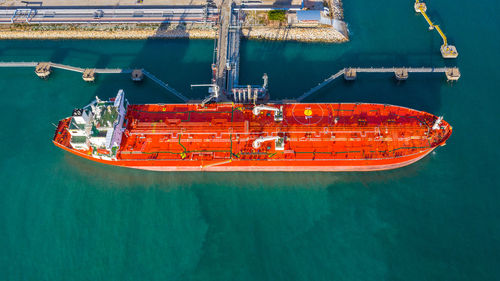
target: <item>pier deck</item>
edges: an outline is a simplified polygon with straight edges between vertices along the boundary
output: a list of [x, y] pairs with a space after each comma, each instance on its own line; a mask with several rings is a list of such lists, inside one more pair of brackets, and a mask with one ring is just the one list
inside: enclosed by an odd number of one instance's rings
[[214, 82], [217, 86], [220, 93], [226, 94], [231, 91], [234, 85], [238, 83], [239, 57], [240, 35], [241, 24], [239, 20], [239, 10], [238, 12], [233, 9], [233, 4], [232, 0], [223, 0], [220, 10], [220, 16], [218, 32], [216, 60], [214, 64]]
[[241, 27], [241, 23], [239, 19], [239, 9], [238, 12], [232, 11], [230, 24], [228, 32], [228, 41], [227, 62], [230, 67], [228, 71], [226, 87], [228, 92], [235, 86], [238, 85], [239, 67], [239, 60]]

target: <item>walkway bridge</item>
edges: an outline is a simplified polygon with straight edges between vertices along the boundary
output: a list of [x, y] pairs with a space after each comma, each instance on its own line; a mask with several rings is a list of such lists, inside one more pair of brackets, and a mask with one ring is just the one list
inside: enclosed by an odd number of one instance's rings
[[434, 24], [433, 23], [427, 15], [426, 12], [427, 8], [425, 3], [421, 2], [417, 0], [416, 1], [414, 5], [415, 11], [422, 14], [429, 25], [429, 29], [436, 29], [441, 37], [442, 37], [443, 43], [440, 49], [443, 58], [455, 58], [459, 55], [458, 54], [456, 47], [452, 45], [448, 45], [447, 38], [439, 26]]
[[[94, 73], [109, 74], [118, 74], [122, 73], [127, 74], [131, 74], [135, 71], [132, 69], [110, 68], [82, 68], [69, 65], [62, 64], [50, 62], [0, 62], [0, 67], [33, 67], [38, 76], [45, 78], [50, 75], [51, 68], [63, 69], [64, 70], [82, 73], [84, 81], [94, 81], [94, 77], [89, 78], [85, 75], [90, 72], [92, 76]], [[183, 95], [179, 92], [152, 74], [142, 68], [141, 72], [150, 79], [166, 90], [173, 94], [184, 102], [188, 102], [188, 98]], [[132, 78], [135, 82], [136, 81], [133, 76]]]
[[[0, 62], [0, 67], [35, 67], [39, 64], [45, 62]], [[95, 68], [94, 71], [96, 73], [110, 74], [115, 73], [132, 73], [133, 69], [110, 68]], [[83, 68], [51, 62], [46, 62], [46, 64], [50, 64], [51, 67], [75, 72], [84, 73], [85, 69]]]
[[322, 82], [305, 93], [295, 100], [299, 102], [310, 96], [336, 79], [343, 75], [344, 75], [345, 80], [355, 80], [357, 76], [357, 73], [394, 73], [397, 80], [406, 80], [408, 77], [408, 73], [444, 73], [449, 81], [457, 81], [460, 77], [460, 70], [456, 67], [449, 68], [445, 67], [438, 68], [430, 67], [423, 67], [419, 68], [411, 67], [399, 67], [383, 68], [385, 67], [377, 68], [355, 68], [352, 67], [339, 70], [338, 72], [327, 78]]

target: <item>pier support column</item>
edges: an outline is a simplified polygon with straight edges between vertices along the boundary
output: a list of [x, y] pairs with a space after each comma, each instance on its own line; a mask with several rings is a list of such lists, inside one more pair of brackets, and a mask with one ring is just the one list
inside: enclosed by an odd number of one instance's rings
[[396, 68], [394, 74], [395, 72], [395, 78], [400, 81], [406, 80], [408, 77], [408, 70], [405, 68]]
[[456, 67], [451, 68], [447, 69], [445, 73], [448, 81], [457, 81], [460, 77], [461, 75], [459, 69]]
[[134, 69], [131, 74], [131, 78], [133, 80], [131, 81], [138, 82], [142, 81], [144, 77], [144, 73], [143, 73], [142, 69]]
[[95, 74], [95, 69], [85, 69], [82, 75], [83, 80], [87, 82], [94, 82], [95, 80], [96, 72]]
[[355, 80], [357, 76], [356, 70], [352, 68], [347, 68], [344, 73], [344, 79], [350, 81]]
[[37, 64], [35, 68], [35, 72], [37, 76], [44, 79], [48, 78], [52, 71], [50, 62], [41, 62]]

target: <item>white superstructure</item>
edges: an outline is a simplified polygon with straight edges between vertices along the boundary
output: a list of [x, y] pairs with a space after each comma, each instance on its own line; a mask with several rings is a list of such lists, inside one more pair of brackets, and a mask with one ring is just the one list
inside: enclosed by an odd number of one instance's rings
[[72, 137], [70, 143], [72, 147], [78, 150], [91, 150], [94, 157], [114, 159], [120, 145], [123, 131], [123, 125], [126, 113], [127, 102], [124, 95], [124, 91], [120, 90], [115, 98], [108, 101], [103, 101], [98, 98], [84, 108], [74, 110], [68, 130]]

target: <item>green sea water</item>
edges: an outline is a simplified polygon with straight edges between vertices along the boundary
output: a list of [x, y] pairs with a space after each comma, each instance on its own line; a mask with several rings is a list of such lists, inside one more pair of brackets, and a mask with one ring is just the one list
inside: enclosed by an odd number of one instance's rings
[[[295, 98], [341, 68], [348, 66], [459, 66], [463, 77], [456, 83], [447, 83], [443, 75], [410, 74], [408, 81], [396, 83], [391, 75], [359, 74], [357, 81], [349, 83], [339, 79], [309, 98], [315, 102], [375, 102], [406, 106], [443, 116], [455, 129], [447, 144], [413, 165], [396, 170], [364, 173], [160, 173], [105, 166], [73, 156], [51, 145], [54, 122], [71, 114], [72, 109], [86, 104], [96, 96], [107, 98], [124, 88], [130, 103], [179, 102], [151, 81], [134, 84], [127, 75], [100, 75], [94, 84], [83, 83], [79, 74], [56, 69], [48, 80], [37, 79], [32, 69], [0, 69], [0, 280], [388, 280], [500, 280], [500, 187], [497, 178], [500, 140], [498, 75], [500, 40], [498, 34], [500, 5], [498, 1], [428, 1], [429, 14], [443, 29], [460, 53], [459, 59], [443, 61], [439, 54], [440, 39], [435, 31], [429, 31], [423, 17], [414, 13], [412, 1], [389, 0], [385, 1], [344, 1], [345, 15], [351, 34], [351, 42], [339, 45], [242, 41], [240, 83], [258, 84], [264, 72], [270, 76], [269, 88], [273, 99]], [[191, 89], [188, 85], [209, 82], [214, 41], [160, 40], [130, 41], [0, 41], [0, 61], [51, 61], [86, 67], [143, 67], [192, 99], [206, 96], [206, 89]]]

